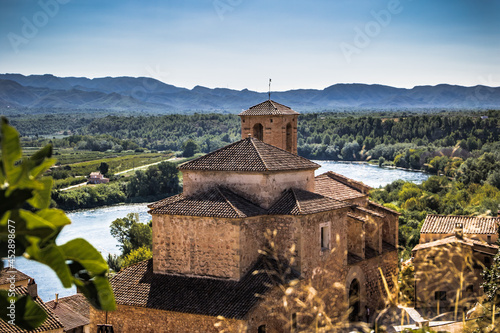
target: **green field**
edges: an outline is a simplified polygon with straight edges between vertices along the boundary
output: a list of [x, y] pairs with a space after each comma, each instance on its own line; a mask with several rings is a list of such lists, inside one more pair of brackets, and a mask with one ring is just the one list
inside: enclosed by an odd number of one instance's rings
[[[72, 174], [76, 176], [85, 176], [98, 169], [100, 164], [105, 161], [109, 166], [109, 173], [113, 174], [118, 172], [166, 160], [173, 157], [173, 153], [138, 153], [129, 155], [117, 156], [118, 154], [114, 153], [102, 156], [96, 156], [103, 153], [93, 152], [95, 155], [83, 157], [83, 156], [62, 155], [62, 158], [55, 156], [60, 162], [62, 166], [69, 166]], [[71, 163], [68, 161], [79, 160], [86, 158], [86, 162]]]

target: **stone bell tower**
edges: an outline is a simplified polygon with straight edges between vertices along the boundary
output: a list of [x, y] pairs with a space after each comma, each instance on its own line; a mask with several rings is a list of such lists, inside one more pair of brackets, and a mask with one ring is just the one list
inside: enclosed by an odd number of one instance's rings
[[297, 155], [297, 123], [299, 113], [286, 106], [270, 100], [271, 99], [256, 105], [239, 114], [241, 121], [242, 139], [246, 138], [250, 135], [264, 142], [282, 149]]

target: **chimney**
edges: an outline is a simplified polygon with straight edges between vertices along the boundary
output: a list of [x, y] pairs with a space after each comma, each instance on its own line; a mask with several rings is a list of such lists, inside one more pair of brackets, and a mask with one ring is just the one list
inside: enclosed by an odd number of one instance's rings
[[29, 295], [33, 298], [37, 297], [37, 284], [36, 284], [34, 279], [30, 279], [27, 286], [27, 290]]
[[56, 293], [55, 296], [55, 302], [57, 305], [58, 301], [58, 293]]
[[461, 223], [457, 222], [456, 224], [455, 222], [455, 236], [460, 239], [463, 239], [463, 223]]

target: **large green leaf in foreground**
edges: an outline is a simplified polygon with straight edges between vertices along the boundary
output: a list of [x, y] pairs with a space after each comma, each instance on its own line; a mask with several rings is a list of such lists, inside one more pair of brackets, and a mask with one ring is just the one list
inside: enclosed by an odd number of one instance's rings
[[[71, 222], [62, 210], [49, 208], [51, 191], [53, 182], [52, 177], [42, 177], [43, 173], [56, 162], [51, 158], [52, 150], [50, 145], [43, 148], [29, 158], [21, 159], [22, 155], [18, 132], [2, 117], [0, 124], [1, 161], [0, 166], [0, 256], [10, 258], [16, 255], [24, 255], [29, 259], [37, 261], [47, 265], [55, 272], [63, 285], [68, 288], [75, 284], [94, 307], [101, 310], [114, 310], [116, 306], [112, 290], [107, 277], [108, 267], [106, 262], [95, 248], [84, 239], [75, 239], [58, 246], [55, 241], [64, 226]], [[45, 312], [28, 296], [18, 296], [10, 298], [7, 292], [0, 292], [0, 318], [6, 321], [10, 320], [8, 306], [11, 300], [16, 304], [15, 324], [24, 329], [32, 329], [42, 324], [46, 317]]]

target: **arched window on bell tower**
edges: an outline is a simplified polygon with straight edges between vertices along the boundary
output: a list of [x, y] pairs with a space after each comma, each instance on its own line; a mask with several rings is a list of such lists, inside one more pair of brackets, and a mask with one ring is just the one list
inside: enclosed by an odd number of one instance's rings
[[293, 153], [293, 135], [291, 122], [286, 125], [286, 150], [289, 152]]
[[253, 137], [257, 138], [259, 140], [263, 141], [263, 125], [259, 123], [258, 123], [253, 126]]

